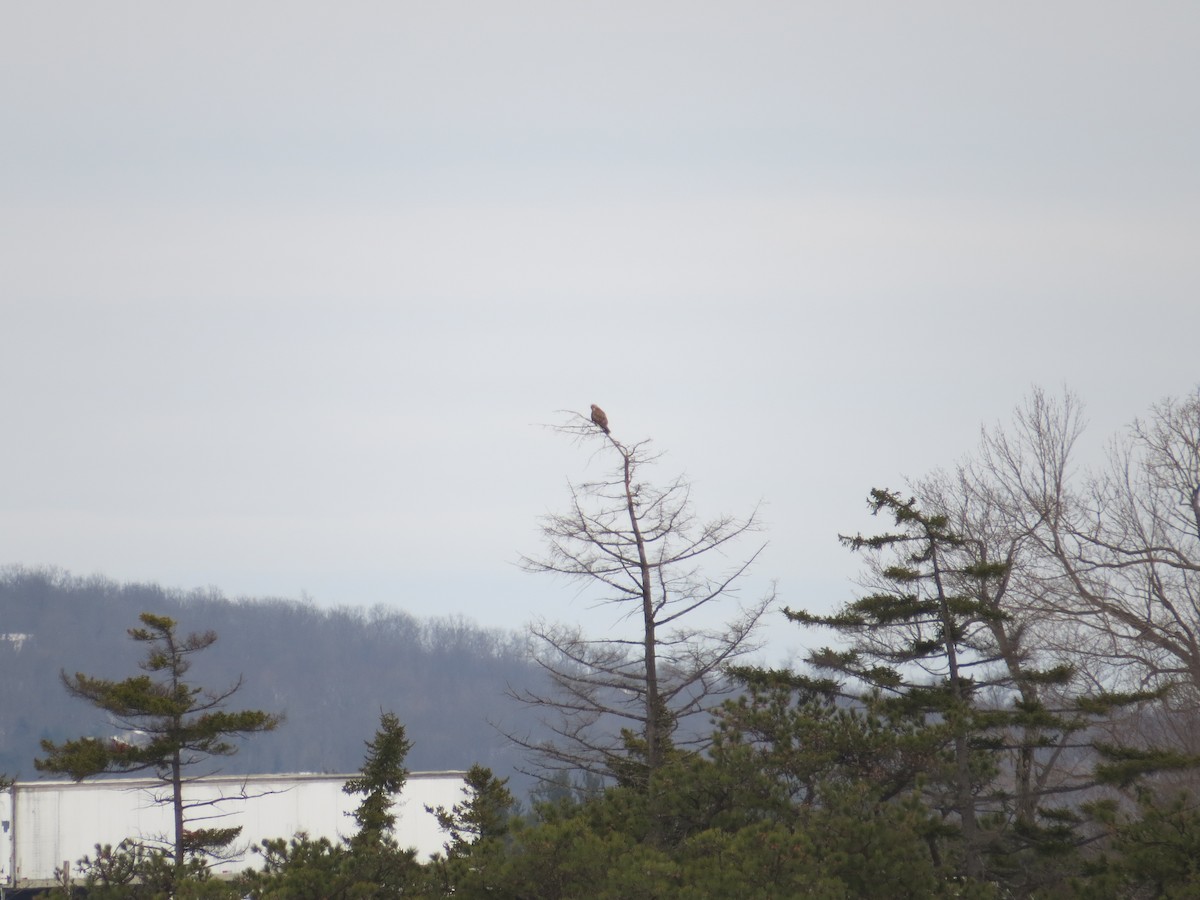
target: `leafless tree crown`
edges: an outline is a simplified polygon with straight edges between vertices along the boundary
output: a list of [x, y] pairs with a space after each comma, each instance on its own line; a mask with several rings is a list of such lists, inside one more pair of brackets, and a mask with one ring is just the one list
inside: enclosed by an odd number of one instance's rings
[[[570, 625], [536, 623], [530, 627], [536, 658], [548, 677], [550, 690], [514, 692], [519, 700], [541, 709], [555, 739], [532, 746], [547, 769], [580, 769], [610, 776], [622, 770], [632, 750], [643, 757], [645, 770], [654, 770], [670, 742], [689, 739], [682, 722], [709, 708], [727, 689], [723, 667], [754, 649], [753, 630], [774, 599], [774, 592], [747, 604], [737, 603], [739, 584], [766, 545], [759, 544], [741, 557], [731, 554], [740, 539], [760, 529], [757, 508], [745, 517], [727, 516], [701, 521], [693, 511], [690, 482], [681, 477], [660, 484], [648, 479], [646, 471], [656, 459], [647, 440], [626, 446], [608, 431], [608, 420], [574, 414], [555, 430], [596, 448], [595, 454], [611, 462], [610, 474], [598, 481], [570, 483], [567, 511], [547, 516], [542, 524], [545, 552], [520, 560], [525, 571], [558, 575], [579, 582], [592, 603], [613, 606], [618, 626], [614, 632], [595, 638]], [[716, 629], [696, 625], [707, 607], [732, 601], [737, 610]]]

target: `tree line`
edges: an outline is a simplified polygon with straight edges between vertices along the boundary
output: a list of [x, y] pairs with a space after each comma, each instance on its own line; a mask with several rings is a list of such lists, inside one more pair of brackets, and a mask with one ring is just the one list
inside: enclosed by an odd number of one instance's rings
[[0, 642], [0, 772], [23, 778], [34, 777], [33, 762], [42, 740], [60, 741], [86, 734], [111, 737], [118, 729], [109, 716], [70, 699], [59, 678], [62, 670], [111, 679], [122, 679], [136, 663], [125, 631], [146, 611], [173, 619], [182, 633], [214, 631], [220, 639], [193, 661], [195, 682], [214, 687], [242, 675], [241, 704], [286, 715], [286, 727], [257, 737], [221, 764], [224, 774], [291, 772], [344, 773], [354, 771], [361, 760], [362, 738], [374, 729], [380, 709], [394, 710], [420, 739], [414, 742], [410, 763], [416, 770], [465, 769], [477, 761], [507, 775], [519, 764], [522, 755], [499, 736], [488, 720], [520, 721], [518, 710], [505, 707], [505, 684], [523, 685], [540, 678], [529, 658], [523, 634], [483, 628], [461, 618], [420, 618], [395, 606], [320, 608], [310, 602], [279, 599], [231, 599], [214, 590], [176, 591], [149, 584], [123, 584], [101, 577], [80, 577], [58, 570], [11, 567], [0, 570], [0, 634], [14, 636]]
[[[541, 737], [512, 733], [541, 782], [529, 805], [517, 804], [506, 780], [484, 765], [472, 767], [462, 804], [436, 811], [448, 837], [443, 854], [427, 862], [394, 845], [380, 799], [401, 784], [409, 746], [398, 718], [383, 717], [354, 790], [364, 794], [357, 835], [338, 845], [296, 837], [263, 844], [264, 868], [229, 886], [205, 880], [203, 866], [171, 883], [175, 896], [336, 897], [978, 897], [1188, 897], [1200, 894], [1200, 811], [1194, 798], [1200, 681], [1200, 392], [1161, 402], [1114, 440], [1104, 463], [1085, 469], [1075, 458], [1083, 421], [1080, 401], [1034, 391], [1006, 424], [984, 430], [979, 447], [958, 464], [895, 490], [876, 486], [866, 495], [879, 529], [841, 537], [863, 561], [859, 596], [829, 613], [789, 607], [782, 614], [811, 636], [828, 635], [795, 670], [750, 665], [757, 624], [773, 610], [773, 596], [734, 604], [738, 584], [756, 558], [755, 515], [701, 519], [694, 514], [686, 480], [656, 480], [649, 442], [623, 443], [616, 421], [571, 414], [560, 430], [612, 464], [598, 480], [571, 482], [567, 510], [544, 521], [545, 552], [526, 558], [527, 569], [580, 581], [593, 599], [627, 611], [624, 628], [596, 636], [558, 627], [533, 628], [534, 662], [548, 678], [532, 688], [513, 691], [545, 724]], [[731, 607], [726, 627], [698, 626], [700, 609]], [[141, 891], [148, 878], [123, 882], [120, 891]], [[49, 764], [68, 746], [46, 742]], [[96, 877], [94, 891], [117, 888]]]

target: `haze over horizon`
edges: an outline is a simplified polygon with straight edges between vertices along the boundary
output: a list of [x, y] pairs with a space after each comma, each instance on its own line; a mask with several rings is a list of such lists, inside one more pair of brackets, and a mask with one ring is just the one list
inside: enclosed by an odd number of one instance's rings
[[[778, 582], [781, 602], [820, 610], [850, 597], [855, 564], [835, 535], [867, 527], [866, 492], [955, 463], [975, 446], [980, 426], [1005, 420], [1033, 385], [1076, 391], [1087, 406], [1087, 455], [1155, 402], [1196, 388], [1200, 225], [1200, 8], [1190, 4], [777, 4], [398, 4], [238, 3], [197, 6], [9, 4], [0, 13], [0, 379], [6, 439], [0, 445], [0, 564], [43, 565], [184, 589], [213, 585], [230, 596], [310, 596], [321, 605], [393, 605], [419, 615], [462, 614], [484, 625], [519, 628], [530, 617], [596, 620], [573, 586], [521, 574], [516, 559], [539, 549], [538, 516], [563, 508], [566, 479], [594, 476], [595, 461], [540, 426], [599, 402], [622, 440], [655, 439], [664, 477], [687, 472], [701, 516], [764, 507], [766, 549], [747, 592]], [[783, 655], [819, 640], [777, 626], [771, 652]]]

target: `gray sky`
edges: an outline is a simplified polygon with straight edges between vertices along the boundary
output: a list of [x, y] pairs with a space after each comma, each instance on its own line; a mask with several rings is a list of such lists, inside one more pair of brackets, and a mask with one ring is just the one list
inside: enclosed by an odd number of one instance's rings
[[[778, 578], [782, 601], [819, 610], [851, 597], [853, 564], [835, 534], [865, 526], [865, 492], [951, 464], [974, 446], [980, 425], [1005, 418], [1033, 384], [1071, 387], [1086, 401], [1094, 446], [1153, 402], [1195, 387], [1200, 316], [1200, 6], [1189, 3], [417, 2], [8, 3], [0, 11], [0, 560], [241, 595], [310, 596], [321, 604], [391, 604], [419, 615], [461, 613], [487, 625], [518, 626], [535, 614], [572, 621], [586, 613], [573, 588], [519, 573], [516, 557], [538, 549], [537, 516], [563, 507], [566, 478], [591, 475], [587, 453], [538, 426], [600, 403], [621, 439], [655, 438], [665, 475], [689, 473], [701, 514], [764, 506], [770, 543], [751, 589]], [[779, 655], [823, 639], [776, 624], [772, 647]]]

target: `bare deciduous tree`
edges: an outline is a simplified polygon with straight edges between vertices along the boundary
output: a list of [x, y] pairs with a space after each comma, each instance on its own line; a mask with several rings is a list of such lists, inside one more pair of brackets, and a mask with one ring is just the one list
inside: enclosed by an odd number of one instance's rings
[[[863, 585], [870, 593], [833, 617], [787, 611], [796, 621], [833, 627], [851, 635], [850, 651], [818, 651], [809, 662], [876, 687], [885, 695], [912, 689], [902, 676], [914, 674], [918, 687], [951, 686], [960, 708], [946, 710], [944, 721], [964, 727], [955, 734], [955, 776], [947, 805], [960, 817], [969, 872], [990, 864], [1021, 866], [1031, 890], [1042, 875], [1037, 861], [1046, 848], [1089, 838], [1061, 827], [1075, 806], [1053, 801], [1104, 782], [1124, 784], [1150, 772], [1183, 769], [1196, 763], [1191, 753], [1172, 752], [1158, 734], [1134, 732], [1126, 723], [1144, 710], [1162, 720], [1164, 683], [1188, 674], [1190, 628], [1200, 627], [1186, 544], [1198, 540], [1192, 504], [1200, 431], [1200, 402], [1156, 406], [1153, 422], [1136, 424], [1127, 439], [1115, 445], [1110, 466], [1097, 476], [1076, 480], [1071, 453], [1082, 430], [1078, 403], [1071, 395], [1054, 402], [1035, 390], [1009, 428], [985, 432], [981, 452], [951, 473], [937, 473], [914, 484], [911, 506], [887, 492], [874, 492], [875, 509], [893, 509], [898, 525], [920, 523], [923, 530], [848, 540], [852, 547], [876, 550], [913, 539], [927, 551], [910, 557], [873, 559]], [[986, 792], [972, 782], [963, 748], [967, 745], [987, 749], [991, 771]]]
[[[540, 623], [531, 627], [536, 657], [551, 682], [548, 691], [514, 690], [515, 698], [541, 710], [554, 738], [526, 745], [537, 752], [541, 764], [550, 770], [576, 770], [637, 780], [658, 768], [686, 719], [707, 711], [729, 687], [722, 668], [755, 648], [753, 630], [774, 599], [774, 592], [739, 608], [716, 629], [698, 626], [714, 604], [735, 600], [740, 582], [765, 545], [731, 561], [727, 554], [738, 540], [758, 530], [757, 510], [742, 518], [727, 516], [701, 522], [692, 510], [690, 483], [681, 476], [661, 486], [646, 479], [645, 470], [656, 461], [648, 440], [625, 446], [594, 416], [572, 414], [568, 422], [555, 429], [584, 443], [600, 444], [596, 453], [614, 461], [608, 477], [596, 482], [571, 483], [568, 511], [544, 519], [545, 553], [521, 559], [527, 572], [558, 574], [582, 582], [591, 601], [612, 607], [617, 621], [614, 632], [593, 638], [577, 627]], [[720, 563], [716, 574], [702, 566]]]
[[[1080, 801], [1067, 798], [1095, 788], [1106, 765], [1094, 751], [1098, 725], [1116, 716], [1125, 717], [1155, 694], [1151, 692], [1120, 693], [1086, 666], [1069, 647], [1075, 628], [1063, 626], [1059, 612], [1064, 589], [1057, 564], [1033, 535], [1044, 516], [1031, 510], [1053, 510], [1063, 481], [1054, 465], [1028, 479], [1039, 486], [1016, 503], [990, 468], [974, 457], [952, 472], [938, 472], [915, 483], [914, 492], [928, 510], [944, 516], [958, 541], [945, 551], [945, 585], [955, 594], [971, 597], [988, 615], [980, 615], [965, 632], [980, 670], [973, 675], [983, 707], [993, 712], [992, 761], [996, 768], [987, 821], [1009, 861], [1025, 870], [1029, 860], [1016, 851], [1024, 846], [1036, 850], [1035, 861], [1050, 843], [1088, 839], [1086, 835], [1069, 835], [1061, 829], [1061, 819]], [[1064, 447], [1062, 437], [1075, 433], [1060, 420], [1043, 447]], [[986, 582], [960, 574], [999, 565], [1003, 575]], [[1032, 886], [1041, 873], [1035, 864], [1024, 873]]]
[[1193, 499], [1200, 472], [1200, 394], [1159, 404], [1110, 444], [1108, 457], [1090, 472], [1075, 464], [1076, 448], [1084, 429], [1080, 402], [1069, 393], [1055, 400], [1036, 389], [1017, 410], [1011, 425], [985, 430], [980, 453], [959, 469], [963, 495], [975, 508], [968, 518], [993, 520], [999, 527], [994, 537], [1014, 542], [1013, 570], [1005, 592], [1003, 629], [1019, 639], [1019, 655], [1003, 654], [1011, 672], [1042, 668], [1069, 668], [1072, 678], [1058, 685], [1036, 682], [1022, 688], [1022, 704], [1036, 703], [1050, 711], [1075, 709], [1100, 719], [1077, 737], [1039, 727], [1015, 737], [1014, 781], [1018, 796], [1083, 787], [1095, 782], [1089, 744], [1102, 753], [1095, 773], [1109, 783], [1125, 784], [1147, 773], [1177, 772], [1169, 778], [1190, 778], [1200, 750], [1200, 648], [1197, 643], [1200, 544]]
[[1112, 443], [1105, 466], [1076, 483], [1071, 474], [1071, 450], [1082, 428], [1078, 404], [1072, 397], [1056, 403], [1037, 391], [1019, 412], [1013, 431], [987, 434], [983, 462], [995, 476], [1008, 514], [1022, 525], [1042, 555], [1040, 605], [1054, 618], [1062, 649], [1103, 664], [1108, 682], [1142, 687], [1174, 683], [1200, 689], [1200, 543], [1192, 497], [1200, 480], [1200, 390], [1182, 400], [1167, 399]]

